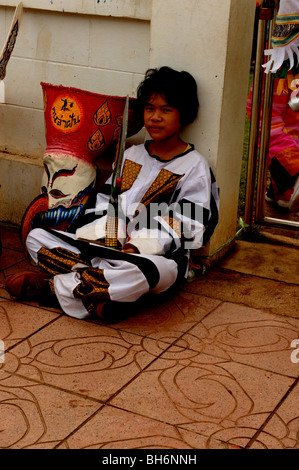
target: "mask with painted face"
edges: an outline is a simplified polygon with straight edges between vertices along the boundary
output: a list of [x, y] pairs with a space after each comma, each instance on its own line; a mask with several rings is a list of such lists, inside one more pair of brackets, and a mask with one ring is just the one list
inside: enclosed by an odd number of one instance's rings
[[[126, 98], [98, 94], [74, 88], [69, 88], [42, 83], [44, 102], [44, 114], [47, 146], [43, 159], [44, 171], [41, 184], [41, 193], [29, 206], [24, 215], [21, 229], [23, 243], [34, 221], [34, 225], [66, 231], [70, 229], [71, 225], [80, 215], [85, 207], [96, 181], [96, 162], [105, 155], [118, 140]], [[135, 100], [130, 98], [128, 137], [141, 130], [142, 122], [138, 117], [134, 109]]]

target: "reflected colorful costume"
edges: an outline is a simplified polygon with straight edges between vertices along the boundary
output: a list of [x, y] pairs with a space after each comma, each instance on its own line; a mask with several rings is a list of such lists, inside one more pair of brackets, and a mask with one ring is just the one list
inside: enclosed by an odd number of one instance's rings
[[265, 51], [266, 56], [271, 56], [264, 66], [266, 73], [275, 73], [273, 102], [269, 149], [269, 168], [272, 183], [266, 195], [266, 200], [277, 204], [282, 207], [288, 208], [291, 212], [299, 212], [299, 112], [291, 108], [289, 104], [291, 99], [299, 92], [299, 0], [281, 0], [272, 39], [273, 48]]
[[292, 110], [288, 103], [293, 92], [296, 88], [294, 84], [299, 82], [299, 74], [296, 74], [292, 71], [287, 71], [287, 78], [275, 78], [272, 111], [272, 115], [269, 148], [269, 168], [272, 183], [266, 197], [269, 202], [277, 202], [280, 206], [289, 208], [291, 200], [293, 203], [290, 209], [293, 213], [299, 211], [299, 203], [295, 203], [298, 196], [294, 192], [298, 178], [299, 168], [299, 113]]

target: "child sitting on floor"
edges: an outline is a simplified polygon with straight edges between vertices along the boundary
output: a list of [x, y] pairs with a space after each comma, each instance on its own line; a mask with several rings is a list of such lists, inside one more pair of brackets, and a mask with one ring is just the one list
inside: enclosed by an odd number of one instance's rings
[[114, 249], [94, 243], [105, 239], [108, 206], [111, 189], [111, 176], [97, 196], [96, 208], [88, 209], [75, 233], [35, 228], [27, 236], [26, 246], [33, 261], [46, 272], [27, 272], [14, 275], [7, 280], [6, 288], [11, 295], [25, 299], [35, 299], [55, 296], [62, 310], [68, 315], [82, 319], [94, 314], [103, 321], [112, 322], [129, 315], [131, 305], [145, 294], [165, 292], [185, 277], [188, 271], [189, 250], [199, 248], [208, 242], [218, 222], [218, 191], [213, 174], [206, 160], [195, 150], [193, 145], [183, 141], [180, 136], [181, 129], [195, 120], [199, 107], [196, 81], [187, 71], [178, 72], [168, 67], [148, 70], [143, 81], [138, 87], [137, 98], [138, 107], [143, 114], [144, 124], [151, 138], [146, 144], [134, 145], [125, 151], [121, 174], [121, 189], [118, 204], [118, 233], [119, 249]]

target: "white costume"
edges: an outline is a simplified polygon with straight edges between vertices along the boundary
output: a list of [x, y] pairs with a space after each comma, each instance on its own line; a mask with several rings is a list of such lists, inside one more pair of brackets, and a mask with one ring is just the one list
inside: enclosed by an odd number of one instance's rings
[[106, 216], [111, 187], [111, 177], [97, 196], [96, 208], [85, 210], [85, 215], [79, 219], [80, 227], [73, 233], [35, 228], [28, 235], [26, 244], [30, 257], [53, 276], [53, 289], [63, 311], [69, 315], [78, 318], [85, 318], [92, 312], [97, 303], [109, 300], [119, 302], [134, 302], [148, 292], [159, 293], [164, 292], [187, 273], [189, 249], [197, 249], [206, 244], [218, 223], [218, 191], [214, 177], [206, 160], [190, 144], [184, 153], [164, 162], [148, 152], [148, 144], [143, 144], [126, 149], [123, 162], [118, 214], [118, 237], [120, 245], [127, 243], [135, 246], [141, 254], [130, 254], [93, 243], [105, 238]]

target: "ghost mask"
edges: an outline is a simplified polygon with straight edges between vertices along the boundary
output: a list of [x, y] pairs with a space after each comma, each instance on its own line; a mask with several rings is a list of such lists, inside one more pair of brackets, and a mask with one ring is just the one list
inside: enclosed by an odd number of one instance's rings
[[41, 214], [41, 222], [46, 224], [64, 230], [81, 214], [88, 199], [91, 191], [94, 186], [96, 177], [96, 171], [93, 165], [83, 160], [70, 155], [55, 153], [57, 154], [45, 154], [43, 159], [44, 171], [41, 183], [41, 190], [42, 194], [48, 197], [48, 212]]

